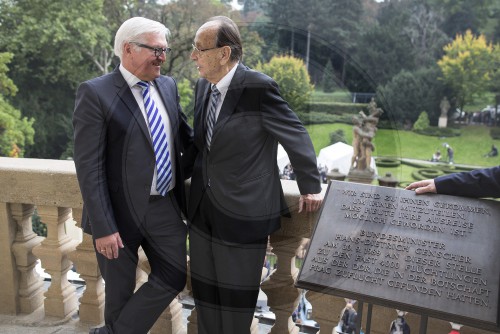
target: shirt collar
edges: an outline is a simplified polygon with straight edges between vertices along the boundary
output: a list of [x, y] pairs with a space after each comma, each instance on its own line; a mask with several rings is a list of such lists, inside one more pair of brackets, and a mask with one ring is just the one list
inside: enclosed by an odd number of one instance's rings
[[216, 84], [217, 89], [218, 89], [222, 96], [224, 96], [226, 93], [234, 75], [237, 68], [238, 63], [236, 63], [230, 71]]
[[141, 80], [129, 71], [122, 65], [124, 64], [120, 64], [119, 69], [122, 75], [129, 86], [130, 88], [134, 87], [137, 83], [137, 82], [141, 81]]

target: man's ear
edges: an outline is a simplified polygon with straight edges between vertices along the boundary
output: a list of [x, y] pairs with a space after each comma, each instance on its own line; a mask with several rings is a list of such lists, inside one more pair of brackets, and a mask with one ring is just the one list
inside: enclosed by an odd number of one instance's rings
[[232, 50], [229, 46], [225, 46], [221, 48], [221, 54], [222, 56], [221, 60], [221, 64], [225, 64], [229, 62], [230, 60]]
[[131, 49], [132, 47], [131, 43], [125, 43], [123, 47], [123, 53], [125, 54], [129, 54], [131, 53]]

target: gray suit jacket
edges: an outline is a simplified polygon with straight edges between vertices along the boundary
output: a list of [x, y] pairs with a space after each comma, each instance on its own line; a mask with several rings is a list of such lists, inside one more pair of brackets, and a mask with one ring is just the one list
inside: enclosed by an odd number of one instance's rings
[[[130, 89], [118, 68], [111, 73], [82, 83], [77, 91], [73, 120], [75, 144], [74, 151], [74, 158], [78, 179], [84, 202], [82, 226], [85, 232], [91, 233], [96, 239], [128, 228], [132, 228], [141, 222], [147, 207], [155, 165], [155, 157], [146, 122]], [[181, 153], [192, 145], [192, 130], [186, 122], [186, 118], [180, 109], [177, 87], [173, 78], [162, 76], [154, 80], [168, 113], [174, 137], [174, 143], [168, 143], [174, 147], [176, 166], [176, 184], [174, 192], [180, 207], [185, 210], [186, 206], [184, 180], [188, 176], [182, 166]]]
[[[288, 214], [288, 209], [285, 203], [276, 159], [278, 142], [282, 144], [290, 158], [301, 194], [317, 193], [321, 191], [320, 179], [314, 149], [308, 134], [300, 121], [280, 95], [277, 84], [269, 77], [261, 73], [251, 70], [240, 64], [237, 69], [232, 80], [213, 131], [210, 153], [206, 150], [205, 131], [207, 106], [210, 94], [210, 83], [203, 78], [198, 81], [195, 90], [194, 124], [195, 134], [195, 145], [198, 151], [192, 176], [188, 216], [192, 219], [205, 191], [219, 211], [228, 216], [241, 221], [275, 221], [282, 214]], [[280, 226], [269, 226], [261, 229], [261, 237], [265, 237]], [[243, 229], [238, 233], [249, 233]]]

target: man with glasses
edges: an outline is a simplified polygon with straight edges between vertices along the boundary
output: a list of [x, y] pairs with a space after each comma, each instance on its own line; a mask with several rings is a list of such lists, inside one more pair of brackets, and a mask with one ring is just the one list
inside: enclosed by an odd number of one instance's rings
[[314, 150], [309, 136], [300, 121], [280, 95], [277, 85], [272, 79], [241, 64], [242, 48], [238, 27], [230, 18], [218, 16], [199, 27], [195, 37], [191, 59], [195, 62], [201, 78], [196, 84], [194, 115], [195, 146], [198, 152], [194, 166], [190, 191], [189, 212], [190, 263], [192, 288], [197, 310], [198, 334], [249, 334], [258, 295], [262, 268], [264, 264], [268, 235], [280, 228], [280, 215], [289, 215], [281, 186], [277, 161], [278, 142], [282, 144], [289, 156], [294, 170], [301, 195], [298, 205], [299, 211], [317, 211], [322, 201], [321, 184]]
[[[91, 329], [90, 333], [146, 334], [162, 312], [185, 286], [186, 278], [186, 239], [187, 229], [181, 217], [186, 208], [184, 181], [190, 172], [182, 167], [181, 153], [186, 152], [192, 145], [192, 132], [180, 107], [177, 87], [174, 79], [160, 74], [160, 70], [170, 49], [167, 42], [168, 29], [161, 23], [136, 16], [124, 22], [116, 33], [114, 50], [121, 63], [112, 73], [82, 83], [78, 89], [73, 120], [75, 145], [74, 150], [74, 160], [84, 203], [82, 226], [85, 232], [92, 234], [100, 271], [105, 281], [105, 326]], [[140, 245], [147, 256], [151, 269], [148, 280], [135, 293], [138, 252]]]

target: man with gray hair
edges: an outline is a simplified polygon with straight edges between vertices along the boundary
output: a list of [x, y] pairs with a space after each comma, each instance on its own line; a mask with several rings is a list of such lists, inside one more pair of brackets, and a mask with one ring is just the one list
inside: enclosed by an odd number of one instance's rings
[[266, 75], [252, 70], [240, 63], [243, 55], [243, 48], [238, 27], [231, 19], [218, 15], [205, 23], [196, 31], [191, 56], [201, 77], [197, 82], [195, 89], [194, 124], [194, 146], [197, 151], [191, 183], [188, 215], [189, 223], [191, 283], [197, 312], [198, 334], [249, 334], [256, 304], [269, 235], [280, 228], [281, 216], [290, 216], [290, 210], [285, 201], [276, 159], [279, 142], [283, 146], [290, 159], [301, 195], [297, 204], [298, 211], [314, 212], [319, 209], [323, 199], [322, 190], [315, 152], [310, 138], [301, 122], [282, 97], [275, 81]]
[[[136, 334], [147, 333], [162, 312], [185, 286], [186, 278], [186, 239], [187, 229], [181, 217], [186, 208], [184, 181], [191, 173], [182, 166], [181, 156], [192, 144], [192, 132], [180, 107], [177, 87], [174, 79], [160, 74], [160, 68], [170, 50], [167, 41], [168, 30], [162, 23], [139, 17], [134, 17], [124, 22], [116, 33], [114, 50], [121, 63], [113, 72], [82, 83], [78, 89], [73, 120], [74, 132], [74, 159], [79, 183], [84, 203], [82, 225], [84, 231], [92, 235], [99, 267], [105, 282], [105, 326], [91, 329], [89, 333], [103, 333]], [[151, 269], [148, 279], [135, 293], [139, 246], [143, 249], [148, 259]]]

